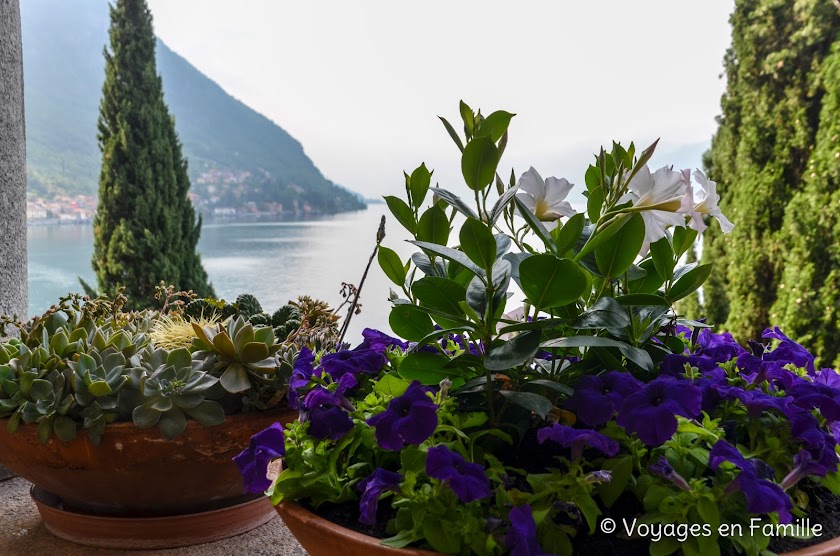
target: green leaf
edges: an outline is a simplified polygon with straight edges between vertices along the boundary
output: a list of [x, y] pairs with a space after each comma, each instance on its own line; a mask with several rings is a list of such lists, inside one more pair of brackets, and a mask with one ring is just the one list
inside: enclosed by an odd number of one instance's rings
[[45, 401], [54, 396], [53, 387], [49, 381], [41, 379], [34, 379], [30, 389], [30, 394], [31, 398], [37, 401]]
[[599, 329], [604, 328], [621, 329], [630, 325], [631, 321], [626, 309], [619, 304], [615, 299], [609, 297], [605, 297], [600, 299], [591, 307], [577, 318], [571, 325], [572, 328], [579, 329]]
[[430, 185], [431, 177], [432, 173], [426, 167], [424, 162], [419, 167], [414, 170], [411, 175], [409, 181], [409, 187], [412, 203], [415, 209], [419, 209], [422, 205]]
[[513, 199], [518, 190], [518, 186], [515, 186], [508, 189], [501, 195], [493, 207], [490, 213], [490, 225], [493, 225], [504, 212], [504, 211]]
[[644, 350], [630, 346], [629, 344], [608, 338], [593, 336], [572, 336], [574, 337], [557, 338], [543, 343], [541, 347], [548, 348], [591, 347], [601, 347], [616, 348], [626, 357], [644, 369], [649, 370], [653, 369], [653, 363], [649, 354]]
[[259, 342], [249, 342], [242, 349], [240, 358], [243, 363], [255, 363], [263, 360], [269, 357], [269, 348], [265, 343]]
[[499, 161], [499, 152], [494, 142], [489, 136], [475, 138], [466, 145], [462, 154], [461, 164], [463, 176], [468, 187], [475, 191], [482, 190], [493, 181]]
[[472, 109], [462, 100], [459, 103], [459, 112], [461, 116], [463, 122], [466, 129], [470, 135], [474, 132], [475, 120], [475, 115]]
[[543, 242], [548, 250], [558, 255], [557, 247], [552, 239], [551, 235], [542, 223], [536, 216], [517, 196], [513, 198], [519, 212], [527, 222], [532, 232], [534, 232]]
[[691, 248], [698, 235], [697, 231], [688, 227], [675, 227], [673, 231], [673, 245], [676, 258], [678, 259]]
[[666, 298], [672, 303], [689, 295], [698, 289], [706, 280], [709, 276], [713, 267], [713, 263], [700, 265], [687, 272], [678, 278], [667, 293]]
[[552, 235], [556, 244], [558, 253], [562, 255], [569, 251], [576, 244], [582, 233], [585, 225], [586, 218], [583, 213], [578, 213], [572, 217], [561, 227], [557, 228]]
[[633, 459], [630, 455], [606, 460], [602, 466], [602, 468], [611, 472], [611, 480], [605, 483], [601, 483], [598, 487], [598, 493], [605, 507], [609, 508], [614, 504], [625, 490], [629, 483], [632, 475], [633, 467]]
[[462, 542], [460, 536], [449, 534], [444, 528], [444, 524], [441, 518], [434, 516], [428, 516], [423, 519], [421, 527], [425, 538], [436, 552], [447, 554], [459, 554]]
[[136, 427], [142, 429], [149, 428], [157, 424], [157, 423], [160, 418], [161, 413], [151, 408], [152, 407], [148, 404], [138, 406], [133, 410], [132, 419]]
[[635, 293], [639, 293], [650, 294], [656, 292], [665, 282], [664, 278], [660, 276], [656, 270], [654, 263], [652, 259], [646, 259], [640, 263], [639, 267], [646, 271], [646, 275], [642, 278], [630, 281], [630, 290]]
[[458, 196], [446, 190], [437, 187], [432, 188], [432, 192], [458, 211], [469, 218], [478, 218], [477, 214]]
[[189, 350], [184, 348], [180, 348], [172, 351], [167, 355], [166, 365], [175, 367], [175, 369], [189, 368], [192, 364], [192, 359]]
[[590, 219], [593, 223], [598, 221], [601, 215], [601, 209], [605, 200], [604, 195], [604, 190], [602, 186], [598, 186], [593, 189], [590, 189], [587, 201], [587, 212]]
[[394, 333], [403, 338], [410, 341], [418, 341], [434, 331], [434, 325], [430, 316], [422, 311], [416, 306], [409, 304], [402, 304], [392, 308], [389, 318], [389, 324]]
[[541, 395], [530, 392], [526, 392], [511, 390], [501, 390], [500, 394], [507, 398], [510, 403], [514, 404], [534, 413], [544, 419], [551, 410], [553, 406], [550, 400]]
[[112, 389], [110, 385], [104, 380], [99, 380], [91, 382], [87, 389], [90, 394], [96, 397], [100, 397], [107, 396], [112, 394]]
[[220, 377], [220, 382], [225, 391], [232, 393], [237, 393], [247, 391], [252, 387], [246, 369], [239, 363], [231, 363]]
[[76, 423], [70, 418], [63, 415], [57, 415], [53, 424], [53, 432], [60, 441], [68, 442], [76, 437]]
[[666, 236], [650, 245], [651, 256], [658, 275], [664, 277], [667, 281], [673, 277], [673, 273], [675, 262], [674, 253], [669, 240]]
[[424, 250], [440, 256], [464, 266], [474, 274], [482, 277], [486, 274], [483, 269], [471, 261], [471, 259], [462, 251], [431, 243], [419, 241], [408, 241]]
[[186, 419], [183, 412], [177, 410], [163, 414], [158, 422], [158, 426], [164, 438], [168, 440], [171, 440], [183, 433], [186, 427]]
[[446, 368], [446, 366], [449, 362], [449, 358], [442, 354], [419, 351], [410, 354], [403, 359], [399, 364], [398, 371], [400, 377], [410, 382], [416, 380], [420, 381], [424, 385], [436, 385], [446, 378], [451, 379], [461, 377], [463, 373], [460, 369]]
[[53, 429], [53, 418], [44, 418], [38, 422], [36, 430], [36, 437], [41, 444], [46, 444], [49, 440], [50, 435]]
[[[492, 270], [493, 298], [493, 312], [495, 313], [505, 300], [511, 276], [511, 265], [509, 261], [505, 259], [500, 259], [495, 262]], [[487, 307], [487, 285], [476, 276], [470, 282], [466, 291], [467, 302], [472, 309], [479, 315], [485, 315]]]
[[563, 306], [578, 300], [585, 293], [588, 283], [585, 273], [575, 262], [569, 259], [560, 259], [548, 254], [539, 254], [524, 259], [519, 266], [519, 271], [521, 286], [523, 291], [532, 305], [541, 309], [546, 309]]
[[399, 256], [391, 249], [380, 245], [377, 255], [378, 263], [387, 277], [395, 284], [400, 287], [404, 286], [406, 279], [406, 271]]
[[415, 235], [417, 231], [417, 223], [413, 212], [406, 202], [398, 197], [392, 196], [385, 196], [384, 198], [391, 212], [401, 225], [413, 235]]
[[429, 242], [445, 246], [447, 244], [450, 232], [449, 220], [444, 211], [439, 205], [434, 205], [424, 212], [420, 218], [417, 231], [417, 237], [419, 241]]
[[225, 415], [223, 407], [217, 402], [209, 400], [205, 400], [196, 406], [191, 408], [184, 409], [192, 418], [196, 420], [204, 426], [212, 426], [220, 424], [225, 421]]
[[595, 251], [597, 266], [605, 278], [614, 279], [624, 274], [634, 262], [644, 242], [645, 234], [645, 225], [641, 214], [634, 214], [614, 235], [602, 243]]
[[634, 293], [618, 296], [614, 298], [619, 304], [626, 306], [670, 306], [670, 303], [664, 298], [658, 295], [641, 293]]
[[669, 556], [677, 552], [683, 543], [676, 537], [663, 537], [651, 543], [649, 550], [650, 552], [650, 556]]
[[483, 223], [479, 220], [475, 219], [467, 219], [462, 226], [460, 232], [459, 236], [461, 247], [465, 254], [482, 269], [491, 269], [496, 257], [496, 240], [491, 230]]
[[541, 335], [541, 331], [537, 330], [522, 332], [500, 346], [493, 349], [489, 352], [485, 359], [485, 366], [488, 370], [495, 371], [504, 371], [521, 365], [533, 358], [539, 350]]
[[489, 136], [494, 143], [499, 141], [508, 129], [511, 119], [515, 114], [500, 110], [492, 113], [485, 118], [481, 123], [479, 129], [476, 133], [476, 137], [483, 136]]
[[390, 373], [385, 375], [380, 379], [378, 380], [374, 386], [373, 390], [387, 395], [393, 397], [401, 396], [407, 389], [410, 383]]
[[457, 317], [463, 317], [464, 313], [459, 303], [466, 299], [466, 289], [455, 281], [441, 277], [427, 276], [414, 282], [412, 286], [412, 293], [426, 306]]
[[455, 130], [449, 122], [444, 118], [439, 116], [439, 118], [443, 124], [447, 131], [450, 136], [456, 144], [461, 152], [464, 150], [463, 143]]

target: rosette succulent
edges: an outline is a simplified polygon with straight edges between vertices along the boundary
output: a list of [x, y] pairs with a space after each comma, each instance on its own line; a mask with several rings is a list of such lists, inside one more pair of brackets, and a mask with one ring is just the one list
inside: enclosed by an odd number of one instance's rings
[[[218, 425], [225, 420], [224, 410], [218, 402], [205, 398], [220, 380], [197, 368], [188, 350], [179, 349], [166, 354], [165, 362], [150, 374], [143, 373], [139, 380], [139, 388], [143, 402], [133, 410], [132, 419], [137, 428], [148, 428], [157, 425], [165, 439], [172, 439], [181, 434], [186, 427], [186, 419], [187, 415], [206, 426]], [[152, 360], [163, 359], [164, 353], [159, 350], [151, 353]]]

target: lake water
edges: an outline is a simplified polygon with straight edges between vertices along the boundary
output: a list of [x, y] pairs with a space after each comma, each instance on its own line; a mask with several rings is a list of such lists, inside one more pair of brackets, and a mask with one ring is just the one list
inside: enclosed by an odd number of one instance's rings
[[[241, 293], [252, 293], [269, 312], [302, 294], [326, 300], [335, 306], [342, 300], [339, 292], [342, 282], [358, 284], [373, 248], [380, 217], [388, 211], [386, 205], [371, 205], [369, 210], [305, 220], [264, 221], [205, 221], [198, 247], [205, 267], [218, 296], [231, 301]], [[80, 291], [79, 276], [91, 284], [95, 283], [91, 263], [93, 248], [93, 231], [91, 225], [60, 225], [56, 226], [29, 226], [28, 235], [29, 310], [32, 315], [42, 312], [68, 292]], [[388, 330], [387, 320], [390, 307], [388, 299], [390, 283], [374, 260], [361, 296], [362, 314], [353, 317], [348, 340], [355, 344], [365, 326]], [[394, 249], [406, 260], [415, 249], [405, 242], [407, 235], [398, 223], [389, 217], [384, 244]]]

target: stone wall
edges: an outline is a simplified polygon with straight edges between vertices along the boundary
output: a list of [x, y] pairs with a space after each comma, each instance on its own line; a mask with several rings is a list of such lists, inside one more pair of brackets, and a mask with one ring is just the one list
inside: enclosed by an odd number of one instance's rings
[[22, 51], [19, 0], [0, 0], [0, 314], [17, 314], [24, 320], [27, 316], [28, 298], [27, 281], [26, 232], [26, 183]]

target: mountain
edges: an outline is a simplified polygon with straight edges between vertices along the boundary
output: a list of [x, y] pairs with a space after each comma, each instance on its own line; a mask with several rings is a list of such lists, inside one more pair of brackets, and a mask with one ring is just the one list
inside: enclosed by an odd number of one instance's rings
[[[228, 94], [218, 85], [158, 40], [157, 65], [163, 81], [165, 96], [189, 162], [192, 190], [201, 206], [239, 207], [251, 202], [257, 207], [278, 207], [272, 203], [281, 203], [286, 210], [316, 210], [334, 212], [365, 208], [360, 197], [325, 178], [305, 153], [301, 144], [276, 124]], [[96, 140], [98, 110], [104, 73], [103, 49], [106, 44], [109, 21], [108, 3], [104, 0], [28, 0], [21, 2], [27, 145], [27, 172], [30, 192], [40, 195], [76, 194], [97, 195], [100, 155]]]

